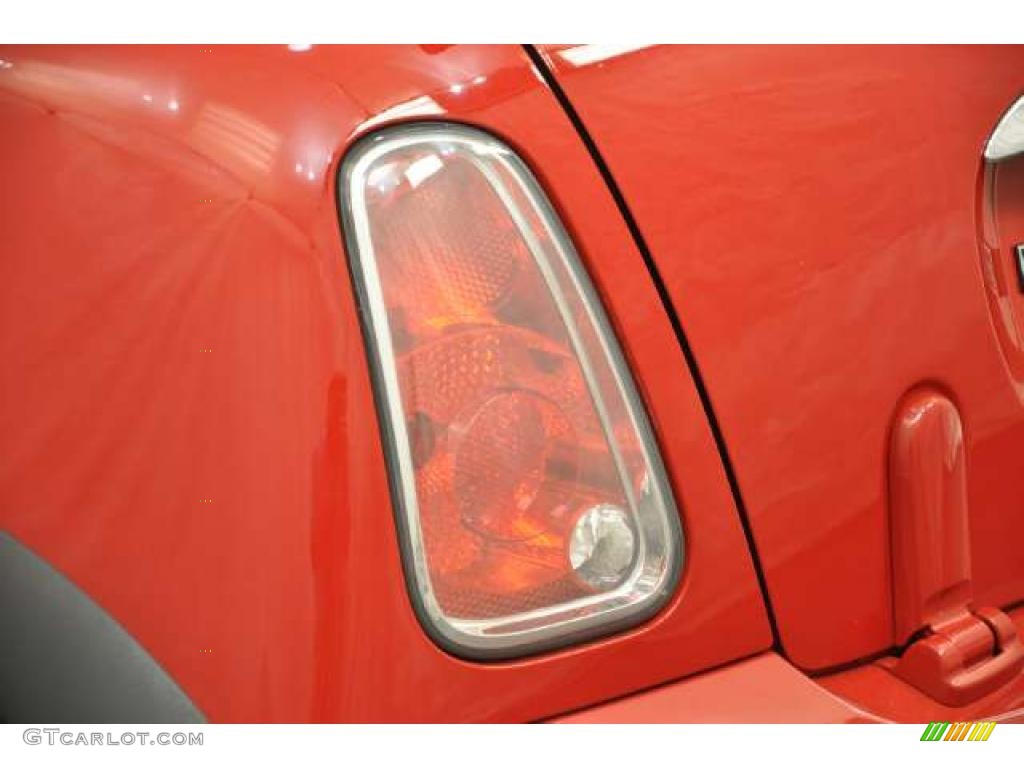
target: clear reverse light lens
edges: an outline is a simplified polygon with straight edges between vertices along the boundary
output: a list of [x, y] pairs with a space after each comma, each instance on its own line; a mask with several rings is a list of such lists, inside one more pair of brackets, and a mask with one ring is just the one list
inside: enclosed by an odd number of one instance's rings
[[508, 147], [485, 133], [461, 126], [438, 123], [391, 127], [359, 142], [346, 158], [341, 171], [340, 199], [353, 274], [363, 312], [410, 590], [421, 619], [434, 638], [454, 652], [475, 657], [507, 657], [561, 645], [632, 625], [653, 613], [672, 591], [683, 559], [678, 517], [646, 416], [604, 312], [563, 228], [529, 170]]

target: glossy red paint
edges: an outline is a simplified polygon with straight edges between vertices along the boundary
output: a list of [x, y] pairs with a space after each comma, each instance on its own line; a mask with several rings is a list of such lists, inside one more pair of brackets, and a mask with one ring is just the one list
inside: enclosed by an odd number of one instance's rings
[[699, 676], [660, 687], [557, 719], [560, 723], [857, 723], [880, 722], [877, 718], [838, 697], [810, 679], [775, 653], [769, 652]]
[[1004, 686], [1018, 675], [1024, 663], [1024, 650], [1011, 619], [995, 608], [974, 604], [964, 431], [958, 409], [950, 399], [927, 387], [904, 397], [892, 427], [889, 456], [889, 492], [895, 640], [899, 646], [907, 646], [891, 667], [894, 674], [948, 706], [963, 706]]
[[786, 654], [801, 668], [817, 670], [851, 662], [895, 645], [886, 478], [889, 427], [903, 395], [923, 383], [935, 383], [955, 401], [964, 423], [974, 596], [979, 605], [1005, 606], [1024, 598], [1024, 483], [1024, 385], [1020, 357], [1020, 294], [1007, 298], [1008, 244], [1022, 240], [1019, 160], [998, 171], [996, 209], [1002, 287], [984, 282], [979, 263], [981, 153], [988, 134], [1024, 87], [1024, 47], [694, 47], [609, 52], [547, 51], [560, 83], [601, 151], [633, 212], [686, 330], [720, 423], [746, 505]]
[[[583, 707], [762, 651], [772, 643], [761, 596], [720, 460], [680, 349], [627, 229], [588, 154], [560, 107], [517, 47], [313, 48], [119, 47], [1, 49], [0, 94], [4, 250], [0, 300], [0, 456], [0, 524], [84, 589], [138, 639], [213, 721], [422, 720], [531, 720]], [[675, 598], [655, 619], [632, 631], [573, 649], [505, 664], [470, 663], [445, 654], [427, 638], [414, 616], [405, 590], [365, 357], [338, 227], [334, 181], [339, 159], [354, 138], [388, 121], [440, 116], [484, 127], [516, 147], [538, 174], [589, 265], [650, 410], [682, 514], [687, 541], [684, 578]]]
[[[892, 658], [886, 658], [843, 672], [818, 678], [816, 682], [847, 701], [853, 706], [873, 713], [883, 719], [904, 722], [998, 720], [1004, 722], [1024, 723], [1024, 676], [1018, 675], [1014, 680], [994, 691], [966, 705], [958, 707], [944, 706], [915, 688], [896, 678], [891, 672]], [[1019, 634], [1024, 632], [1024, 608], [1009, 612]]]
[[939, 624], [964, 611], [973, 599], [963, 426], [955, 405], [947, 397], [930, 389], [922, 389], [909, 394], [898, 409], [891, 432], [888, 479], [893, 578], [894, 624], [896, 644], [902, 646], [923, 628]]
[[[681, 723], [685, 722], [820, 723], [910, 722], [994, 720], [1013, 723], [1024, 722], [1024, 677], [1018, 676], [1015, 680], [965, 706], [951, 707], [942, 705], [892, 674], [890, 657], [843, 672], [811, 679], [774, 653], [765, 653], [720, 669], [558, 718], [564, 723]], [[1019, 632], [1024, 630], [1024, 608], [1011, 613]]]

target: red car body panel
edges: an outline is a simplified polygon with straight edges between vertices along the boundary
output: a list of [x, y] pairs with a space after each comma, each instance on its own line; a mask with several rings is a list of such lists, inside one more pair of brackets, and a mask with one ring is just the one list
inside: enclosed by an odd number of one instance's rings
[[[896, 680], [888, 668], [890, 659], [884, 658], [840, 672], [818, 678], [817, 682], [852, 706], [870, 711], [873, 715], [882, 719], [900, 722], [924, 722], [937, 721], [960, 722], [982, 720], [993, 720], [1018, 723], [1024, 723], [1024, 675], [1017, 675], [1014, 680], [964, 706], [955, 707], [943, 706], [914, 687]], [[1018, 608], [1008, 612], [1020, 634], [1024, 631], [1024, 608]]]
[[769, 652], [691, 679], [667, 685], [559, 718], [560, 723], [711, 723], [734, 722], [770, 723], [856, 723], [879, 722], [876, 718], [852, 705], [811, 680], [775, 653]]
[[[834, 723], [897, 722], [966, 722], [982, 720], [1024, 723], [1024, 676], [999, 689], [963, 707], [943, 707], [913, 687], [896, 679], [881, 663], [870, 663], [831, 675], [809, 678], [771, 651], [712, 672], [558, 718], [559, 723], [670, 723], [677, 722]], [[1012, 613], [1018, 629], [1024, 630], [1024, 608]]]
[[984, 213], [981, 152], [999, 117], [1024, 89], [1024, 47], [692, 46], [647, 49], [596, 60], [548, 48], [547, 58], [629, 203], [685, 329], [723, 432], [750, 519], [785, 653], [797, 665], [812, 671], [848, 663], [903, 642], [894, 635], [886, 481], [888, 438], [898, 404], [908, 391], [924, 383], [947, 393], [957, 405], [966, 433], [972, 576], [976, 603], [1006, 607], [1024, 598], [1024, 450], [1024, 369], [1018, 328], [1024, 327], [1024, 305], [1018, 290], [1008, 292], [1017, 317], [1007, 326], [989, 306], [990, 282], [983, 275], [980, 230], [986, 214], [1003, 218], [1001, 261], [1023, 237], [1024, 165], [1001, 167], [997, 211]]
[[[0, 525], [90, 595], [154, 657], [211, 721], [438, 721], [597, 720], [862, 720], [1004, 715], [1022, 706], [1021, 678], [965, 709], [941, 708], [875, 663], [813, 679], [805, 672], [884, 653], [894, 642], [885, 475], [888, 431], [902, 395], [924, 381], [951, 395], [967, 427], [974, 588], [979, 602], [1004, 607], [1024, 597], [1023, 533], [1024, 415], [1012, 326], [992, 322], [1003, 305], [982, 279], [984, 214], [1001, 221], [1000, 237], [1019, 240], [1024, 183], [1011, 166], [987, 181], [980, 171], [981, 142], [1023, 83], [1024, 50], [999, 49], [652, 48], [572, 68], [549, 48], [554, 75], [591, 135], [633, 213], [696, 356], [729, 456], [724, 460], [703, 396], [639, 244], [573, 117], [524, 50], [518, 46], [247, 47], [0, 47], [0, 155], [3, 159], [3, 276], [0, 291]], [[568, 229], [608, 311], [652, 421], [681, 515], [685, 539], [684, 575], [669, 605], [640, 627], [580, 646], [510, 662], [470, 662], [441, 651], [419, 625], [406, 590], [365, 349], [339, 225], [336, 179], [339, 162], [355, 140], [384, 124], [440, 118], [477, 126], [507, 141], [534, 171]], [[782, 644], [775, 641], [750, 545], [763, 566]], [[755, 534], [750, 543], [728, 477], [732, 466]], [[987, 215], [985, 189], [999, 191]]]
[[[531, 720], [573, 710], [765, 650], [773, 642], [753, 566], [716, 448], [682, 353], [643, 262], [596, 168], [565, 114], [519, 47], [285, 49], [279, 48], [5, 48], [0, 55], [14, 65], [0, 72], [0, 135], [4, 172], [4, 278], [0, 286], [0, 352], [7, 367], [0, 403], [0, 525], [84, 589], [144, 646], [212, 721], [419, 720]], [[651, 415], [682, 513], [687, 540], [684, 578], [674, 599], [655, 619], [632, 631], [577, 648], [509, 663], [472, 663], [450, 656], [433, 644], [418, 623], [406, 593], [363, 344], [338, 224], [334, 180], [340, 156], [354, 139], [387, 120], [439, 116], [480, 126], [508, 140], [535, 170], [573, 235], [604, 299]], [[453, 95], [450, 85], [487, 78]]]

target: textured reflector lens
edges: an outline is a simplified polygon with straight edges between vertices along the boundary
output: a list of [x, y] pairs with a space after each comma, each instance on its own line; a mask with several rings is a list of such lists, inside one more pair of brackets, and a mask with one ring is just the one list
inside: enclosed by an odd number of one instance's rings
[[343, 163], [340, 191], [344, 223], [357, 291], [363, 308], [410, 586], [420, 617], [434, 637], [454, 651], [481, 657], [510, 656], [563, 644], [630, 625], [651, 614], [670, 593], [682, 562], [678, 519], [646, 417], [607, 320], [569, 240], [532, 175], [511, 150], [483, 132], [455, 125], [427, 124], [388, 129], [358, 143]]

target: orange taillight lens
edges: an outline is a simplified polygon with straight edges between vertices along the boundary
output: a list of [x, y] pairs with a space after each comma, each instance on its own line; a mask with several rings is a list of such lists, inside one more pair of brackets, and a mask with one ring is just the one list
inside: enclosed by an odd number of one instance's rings
[[566, 234], [531, 173], [509, 148], [483, 132], [440, 122], [387, 129], [357, 144], [343, 163], [340, 192], [346, 235], [368, 339], [410, 588], [420, 616], [433, 635], [451, 649], [471, 656], [502, 657], [550, 647], [626, 626], [651, 614], [671, 591], [682, 562], [678, 518], [646, 416], [604, 312]]

